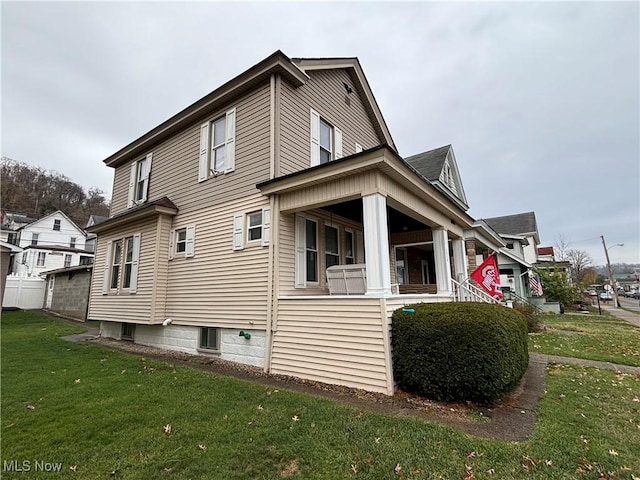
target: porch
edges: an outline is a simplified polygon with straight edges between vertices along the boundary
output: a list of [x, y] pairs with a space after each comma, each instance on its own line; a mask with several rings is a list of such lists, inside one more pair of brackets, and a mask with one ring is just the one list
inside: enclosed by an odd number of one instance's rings
[[271, 372], [393, 395], [394, 386], [390, 347], [391, 312], [405, 305], [420, 302], [449, 302], [460, 299], [457, 284], [468, 278], [468, 263], [463, 232], [473, 221], [466, 213], [443, 195], [388, 148], [383, 147], [259, 184], [262, 193], [271, 197], [274, 267], [273, 315], [270, 326], [271, 342], [267, 364]]

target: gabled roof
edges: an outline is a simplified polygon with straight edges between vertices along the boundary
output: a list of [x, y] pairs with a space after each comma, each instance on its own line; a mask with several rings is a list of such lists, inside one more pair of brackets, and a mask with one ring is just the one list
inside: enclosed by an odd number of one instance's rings
[[298, 59], [292, 60], [279, 50], [269, 56], [162, 123], [104, 160], [105, 165], [115, 168], [129, 160], [133, 156], [147, 152], [155, 145], [181, 130], [198, 122], [246, 92], [269, 80], [271, 74], [277, 73], [286, 81], [295, 87], [303, 86], [310, 78], [304, 71], [324, 69], [347, 68], [354, 80], [354, 87], [358, 91], [380, 137], [395, 149], [391, 136], [357, 58]]
[[[441, 147], [421, 153], [405, 158], [405, 161], [410, 165], [442, 192], [451, 197], [465, 210], [468, 210], [466, 197], [459, 172], [453, 149], [451, 145], [446, 145]], [[446, 165], [449, 167], [451, 185], [444, 181], [446, 175], [445, 170]]]
[[534, 236], [537, 245], [540, 242], [536, 219], [534, 212], [528, 212], [524, 213], [498, 217], [486, 218], [483, 220], [495, 231], [500, 234], [511, 235], [515, 235]]
[[64, 217], [81, 235], [86, 236], [86, 233], [82, 229], [78, 227], [76, 223], [71, 220], [65, 213], [60, 210], [56, 210], [56, 211], [49, 214], [41, 218], [19, 228], [19, 230], [23, 230], [33, 226], [46, 220], [49, 218], [58, 214]]
[[85, 228], [87, 228], [91, 226], [96, 225], [105, 221], [109, 219], [109, 217], [96, 215], [90, 215], [89, 219], [86, 224]]
[[291, 61], [299, 67], [302, 71], [307, 72], [315, 70], [346, 69], [350, 73], [354, 83], [354, 87], [358, 93], [369, 116], [373, 120], [375, 130], [379, 137], [383, 139], [383, 142], [393, 149], [397, 151], [395, 144], [379, 107], [357, 57], [338, 57], [336, 58], [292, 58]]

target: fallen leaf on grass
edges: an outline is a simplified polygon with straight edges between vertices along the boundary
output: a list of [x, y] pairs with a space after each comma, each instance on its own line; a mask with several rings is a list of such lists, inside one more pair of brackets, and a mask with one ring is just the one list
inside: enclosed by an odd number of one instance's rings
[[207, 449], [206, 445], [200, 444], [199, 443], [198, 448], [203, 451]]
[[299, 417], [296, 415], [295, 415], [290, 419], [294, 422], [298, 422], [299, 421]]
[[75, 379], [75, 383], [77, 384], [81, 383], [81, 380], [79, 379]]
[[265, 409], [261, 406], [263, 405], [259, 405], [255, 408], [259, 411], [263, 411]]
[[618, 456], [618, 452], [613, 449], [611, 449], [607, 452], [611, 455], [614, 456]]
[[37, 408], [33, 405], [29, 404], [25, 406], [27, 407], [26, 408], [30, 410], [34, 410]]
[[355, 464], [351, 464], [351, 470], [354, 474], [357, 473], [357, 466]]
[[168, 424], [163, 427], [165, 435], [166, 434], [170, 434], [172, 428], [170, 424]]
[[77, 466], [75, 465], [73, 465], [69, 467], [70, 470], [75, 473], [77, 470]]
[[488, 470], [487, 471], [486, 473], [490, 475], [491, 475], [495, 474], [495, 470], [493, 468]]

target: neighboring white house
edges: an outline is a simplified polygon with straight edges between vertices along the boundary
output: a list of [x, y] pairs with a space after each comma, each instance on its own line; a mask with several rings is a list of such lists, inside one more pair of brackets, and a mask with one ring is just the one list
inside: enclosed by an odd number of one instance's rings
[[86, 250], [86, 233], [81, 229], [61, 211], [57, 211], [18, 229], [19, 237], [18, 245], [24, 250], [14, 263], [12, 273], [17, 276], [24, 277], [36, 276], [45, 271], [79, 265], [93, 263], [93, 252]]

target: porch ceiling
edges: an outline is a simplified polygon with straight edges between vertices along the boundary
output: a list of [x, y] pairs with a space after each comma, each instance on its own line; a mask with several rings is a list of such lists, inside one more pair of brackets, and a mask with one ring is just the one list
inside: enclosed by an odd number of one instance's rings
[[[389, 225], [390, 234], [412, 231], [417, 231], [426, 229], [431, 227], [429, 225], [422, 222], [391, 207], [387, 207], [387, 214]], [[363, 223], [362, 201], [359, 199], [328, 205], [321, 208], [332, 214], [340, 216], [361, 224]]]

